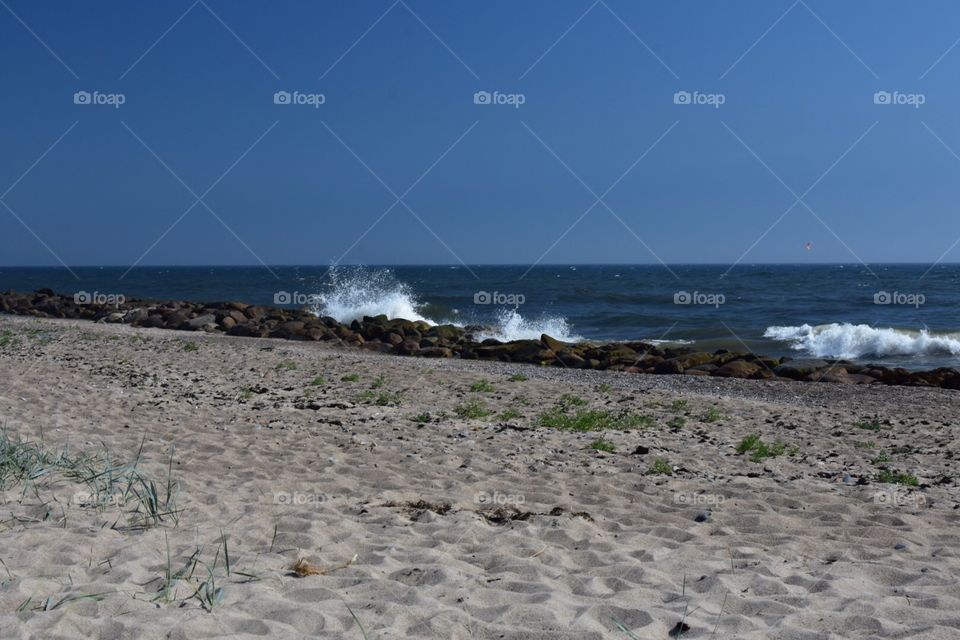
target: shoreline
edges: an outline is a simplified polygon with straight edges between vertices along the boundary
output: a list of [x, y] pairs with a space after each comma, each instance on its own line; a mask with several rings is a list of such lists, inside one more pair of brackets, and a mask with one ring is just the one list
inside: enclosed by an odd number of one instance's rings
[[77, 319], [152, 328], [184, 330], [252, 338], [276, 338], [295, 341], [333, 342], [374, 352], [439, 359], [481, 360], [533, 364], [579, 370], [604, 370], [640, 374], [834, 383], [849, 385], [915, 386], [960, 390], [960, 370], [948, 367], [919, 371], [833, 359], [778, 357], [720, 349], [713, 352], [699, 351], [691, 347], [670, 347], [639, 341], [564, 343], [544, 333], [539, 340], [474, 340], [473, 333], [481, 327], [442, 325], [376, 316], [345, 323], [304, 310], [294, 310], [232, 302], [200, 303], [184, 301], [162, 302], [132, 298], [109, 304], [88, 304], [44, 288], [31, 293], [0, 292], [0, 314]]

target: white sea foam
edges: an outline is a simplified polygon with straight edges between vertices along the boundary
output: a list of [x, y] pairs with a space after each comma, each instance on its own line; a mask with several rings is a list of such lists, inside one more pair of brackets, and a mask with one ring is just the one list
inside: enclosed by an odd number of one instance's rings
[[385, 315], [390, 319], [400, 318], [413, 321], [424, 321], [436, 324], [416, 311], [421, 306], [410, 289], [406, 284], [397, 281], [389, 270], [343, 269], [335, 269], [330, 272], [332, 283], [332, 289], [325, 293], [318, 294], [312, 310], [318, 315], [332, 317], [342, 323], [349, 323], [367, 316]]
[[525, 319], [516, 309], [508, 309], [502, 311], [498, 314], [496, 324], [485, 331], [474, 334], [477, 341], [491, 338], [503, 341], [508, 341], [526, 339], [540, 339], [541, 335], [545, 333], [558, 340], [565, 342], [580, 342], [582, 338], [572, 333], [567, 320], [563, 318], [547, 317], [534, 320]]
[[[425, 317], [420, 311], [424, 308], [408, 284], [397, 281], [390, 269], [373, 270], [362, 268], [339, 267], [330, 271], [331, 285], [328, 292], [315, 295], [311, 311], [320, 316], [330, 316], [342, 323], [349, 323], [367, 316], [385, 315], [390, 319], [402, 319], [427, 322], [431, 324], [446, 323], [462, 326], [467, 324], [462, 317], [455, 320]], [[545, 317], [532, 320], [523, 317], [517, 309], [502, 309], [491, 322], [480, 320], [470, 324], [488, 325], [486, 329], [474, 334], [478, 340], [492, 338], [502, 341], [526, 339], [539, 339], [543, 332], [563, 342], [577, 342], [582, 340], [581, 336], [574, 335], [566, 319], [559, 317]], [[454, 316], [460, 316], [458, 310], [452, 310]]]
[[927, 330], [911, 331], [889, 328], [875, 328], [865, 324], [832, 323], [816, 326], [805, 324], [798, 326], [771, 326], [766, 329], [764, 337], [787, 342], [793, 349], [805, 351], [814, 356], [850, 359], [873, 357], [921, 355], [960, 355], [960, 336], [930, 334]]

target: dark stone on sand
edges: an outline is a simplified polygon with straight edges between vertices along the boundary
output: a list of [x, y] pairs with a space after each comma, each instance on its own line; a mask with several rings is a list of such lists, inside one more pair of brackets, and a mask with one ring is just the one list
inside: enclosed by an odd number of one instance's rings
[[733, 360], [713, 371], [712, 375], [722, 377], [749, 378], [757, 374], [762, 369], [761, 365], [743, 360]]

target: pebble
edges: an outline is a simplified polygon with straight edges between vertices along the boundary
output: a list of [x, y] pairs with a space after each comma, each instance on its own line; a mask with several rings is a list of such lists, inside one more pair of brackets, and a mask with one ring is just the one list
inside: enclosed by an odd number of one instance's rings
[[707, 521], [711, 515], [711, 511], [707, 510], [704, 510], [697, 513], [694, 519], [698, 523]]

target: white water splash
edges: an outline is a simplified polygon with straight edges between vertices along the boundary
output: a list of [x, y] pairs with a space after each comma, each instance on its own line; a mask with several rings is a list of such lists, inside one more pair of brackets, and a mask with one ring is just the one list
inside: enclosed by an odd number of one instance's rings
[[319, 316], [330, 316], [342, 323], [349, 323], [367, 316], [385, 315], [390, 319], [404, 319], [412, 321], [423, 321], [433, 324], [437, 324], [416, 311], [421, 306], [407, 285], [397, 281], [389, 270], [335, 269], [329, 273], [333, 284], [331, 291], [317, 295], [311, 310]]
[[537, 340], [545, 333], [554, 338], [563, 342], [577, 342], [582, 341], [582, 337], [573, 334], [567, 320], [563, 318], [543, 318], [535, 320], [527, 320], [515, 309], [502, 310], [498, 315], [496, 324], [487, 330], [475, 334], [475, 339], [482, 341], [491, 338], [506, 342], [507, 341], [530, 339]]
[[855, 359], [871, 357], [920, 355], [960, 355], [960, 339], [956, 336], [930, 334], [927, 330], [907, 331], [890, 328], [873, 328], [866, 324], [832, 323], [824, 325], [814, 326], [806, 324], [799, 326], [770, 326], [766, 330], [763, 336], [789, 343], [793, 349], [806, 351], [816, 357]]

